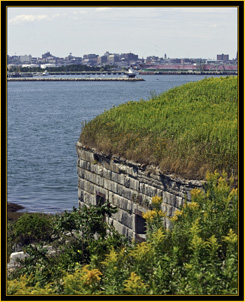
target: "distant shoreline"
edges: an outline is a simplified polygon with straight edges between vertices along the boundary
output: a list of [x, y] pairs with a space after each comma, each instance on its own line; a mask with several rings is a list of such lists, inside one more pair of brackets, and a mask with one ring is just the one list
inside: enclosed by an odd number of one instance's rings
[[144, 81], [144, 79], [140, 78], [46, 78], [20, 77], [14, 77], [12, 78], [10, 77], [6, 79], [9, 81], [30, 81], [28, 82], [35, 81], [104, 81], [102, 82], [107, 81], [105, 82], [112, 81], [133, 82], [138, 81]]

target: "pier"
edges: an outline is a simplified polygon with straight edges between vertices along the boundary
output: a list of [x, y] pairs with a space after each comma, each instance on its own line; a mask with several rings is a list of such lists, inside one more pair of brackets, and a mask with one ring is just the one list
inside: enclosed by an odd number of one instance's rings
[[49, 71], [49, 74], [52, 75], [124, 75], [127, 73], [124, 71], [69, 71], [59, 71], [53, 72], [55, 71]]
[[7, 77], [7, 81], [27, 81], [31, 82], [36, 81], [76, 81], [117, 81], [130, 82], [145, 81], [144, 79], [140, 78], [126, 78], [121, 77], [113, 78], [65, 78], [47, 77], [38, 78], [32, 77], [21, 77], [13, 78], [9, 77], [8, 79]]

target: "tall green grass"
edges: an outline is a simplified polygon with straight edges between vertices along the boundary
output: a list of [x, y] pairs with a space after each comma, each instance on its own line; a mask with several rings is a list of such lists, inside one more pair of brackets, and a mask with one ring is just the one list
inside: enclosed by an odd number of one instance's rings
[[237, 77], [220, 77], [218, 78], [209, 78], [196, 82], [189, 83], [182, 86], [173, 88], [168, 91], [157, 96], [155, 95], [149, 100], [132, 101], [113, 108], [98, 116], [83, 127], [79, 140], [86, 146], [95, 148], [108, 153], [118, 154], [129, 159], [143, 163], [159, 165], [163, 172], [175, 173], [187, 177], [193, 177], [204, 178], [207, 170], [212, 171], [216, 169], [220, 170], [224, 169], [230, 173], [237, 174], [238, 156], [238, 102]]

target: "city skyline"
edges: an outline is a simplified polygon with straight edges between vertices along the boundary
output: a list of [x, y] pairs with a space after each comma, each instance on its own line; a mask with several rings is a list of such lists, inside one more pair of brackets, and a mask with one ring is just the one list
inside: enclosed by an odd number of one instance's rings
[[8, 22], [7, 35], [7, 51], [9, 55], [31, 55], [37, 57], [48, 51], [58, 57], [66, 57], [70, 54], [80, 57], [85, 54], [94, 53], [102, 56], [107, 50], [113, 53], [136, 53], [142, 58], [149, 56], [155, 56], [162, 57], [166, 54], [170, 57], [215, 59], [218, 53], [229, 54], [231, 59], [236, 57], [237, 51], [237, 19], [238, 9], [234, 7], [196, 7], [191, 7], [72, 7], [11, 7], [7, 9]]

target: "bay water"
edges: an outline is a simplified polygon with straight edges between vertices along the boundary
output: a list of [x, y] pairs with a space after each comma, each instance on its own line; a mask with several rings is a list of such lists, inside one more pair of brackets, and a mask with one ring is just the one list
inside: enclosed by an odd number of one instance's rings
[[59, 81], [53, 82], [8, 82], [7, 87], [7, 201], [20, 204], [29, 212], [57, 213], [67, 210], [72, 210], [73, 206], [77, 207], [78, 203], [77, 192], [77, 174], [76, 169], [77, 157], [75, 145], [79, 138], [81, 130], [81, 123], [90, 120], [114, 106], [130, 101], [148, 100], [153, 96], [185, 83], [198, 81], [207, 76], [201, 75], [145, 75], [141, 77], [146, 81], [132, 82], [91, 82]]

